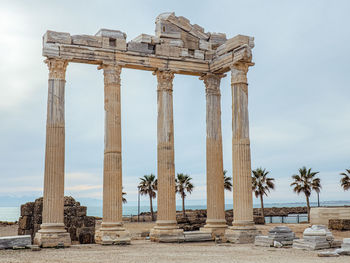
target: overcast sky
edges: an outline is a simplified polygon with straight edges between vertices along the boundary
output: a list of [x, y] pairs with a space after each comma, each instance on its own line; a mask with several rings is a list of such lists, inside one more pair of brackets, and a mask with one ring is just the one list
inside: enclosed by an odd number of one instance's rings
[[[38, 196], [42, 195], [44, 160], [48, 70], [41, 55], [42, 37], [46, 30], [93, 35], [101, 28], [117, 29], [126, 32], [128, 42], [141, 33], [154, 34], [156, 16], [163, 12], [173, 11], [179, 16], [184, 16], [211, 32], [224, 32], [230, 38], [238, 34], [243, 34], [256, 37], [253, 58], [256, 65], [248, 72], [250, 128], [252, 156], [252, 168], [265, 167], [276, 180], [276, 189], [265, 202], [295, 202], [304, 201], [304, 197], [295, 195], [290, 188], [291, 177], [303, 164], [319, 172], [322, 184], [321, 200], [350, 200], [350, 192], [345, 192], [339, 187], [340, 173], [350, 166], [350, 28], [350, 1], [202, 1], [97, 1], [51, 1], [12, 1], [1, 0], [0, 10], [0, 196]], [[81, 197], [102, 198], [104, 117], [103, 72], [97, 70], [97, 66], [69, 63], [66, 76], [66, 194]], [[130, 203], [137, 200], [136, 188], [140, 177], [145, 174], [156, 173], [156, 78], [150, 72], [122, 69], [122, 132], [123, 184]], [[188, 200], [193, 203], [205, 202], [205, 144], [206, 140], [205, 115], [205, 86], [197, 77], [176, 75], [174, 83], [175, 171], [190, 174], [196, 189]], [[232, 148], [230, 75], [221, 81], [222, 99], [222, 119], [224, 166], [230, 176], [232, 169]], [[226, 193], [226, 203], [232, 203], [232, 193]], [[314, 194], [311, 201], [317, 200]]]

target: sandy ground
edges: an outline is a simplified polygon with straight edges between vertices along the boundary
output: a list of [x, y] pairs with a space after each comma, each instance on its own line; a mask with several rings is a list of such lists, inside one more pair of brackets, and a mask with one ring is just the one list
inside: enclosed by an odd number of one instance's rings
[[[41, 251], [21, 250], [0, 250], [0, 262], [26, 262], [30, 263], [53, 262], [119, 262], [182, 262], [199, 262], [203, 263], [208, 262], [269, 262], [273, 263], [296, 262], [325, 262], [329, 263], [336, 262], [350, 263], [350, 256], [343, 256], [336, 258], [321, 258], [317, 257], [317, 252], [304, 251], [292, 249], [281, 249], [257, 247], [250, 245], [216, 244], [214, 242], [196, 243], [170, 244], [161, 244], [143, 240], [133, 240], [131, 245], [127, 246], [103, 246], [94, 244], [90, 245], [73, 245], [72, 247], [64, 249], [42, 249]], [[154, 224], [148, 223], [127, 223], [126, 226], [133, 236], [149, 229]], [[5, 227], [0, 227], [0, 236], [11, 234], [16, 234], [16, 226], [7, 226]], [[308, 226], [303, 224], [286, 224], [301, 237], [302, 231]], [[350, 231], [346, 232], [332, 231], [336, 239], [341, 239], [345, 237], [350, 237]], [[274, 224], [257, 227], [265, 234]]]

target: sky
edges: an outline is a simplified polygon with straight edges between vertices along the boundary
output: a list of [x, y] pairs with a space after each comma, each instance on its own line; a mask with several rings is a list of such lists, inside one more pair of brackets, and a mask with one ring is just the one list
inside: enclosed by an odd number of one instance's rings
[[[127, 33], [127, 42], [142, 33], [154, 34], [155, 19], [159, 13], [172, 11], [179, 16], [184, 16], [205, 28], [206, 32], [223, 32], [230, 38], [238, 34], [253, 36], [255, 40], [253, 55], [255, 66], [250, 68], [248, 75], [249, 89], [249, 108], [252, 168], [265, 167], [276, 181], [276, 189], [265, 199], [265, 203], [282, 202], [304, 202], [304, 196], [297, 196], [290, 187], [291, 177], [303, 165], [319, 172], [322, 185], [320, 200], [350, 200], [350, 193], [341, 190], [339, 173], [350, 167], [350, 45], [350, 1], [299, 0], [287, 1], [164, 1], [13, 1], [1, 0], [0, 16], [0, 197], [27, 197], [29, 201], [42, 195], [44, 164], [48, 69], [41, 54], [42, 38], [46, 30], [93, 35], [101, 28], [116, 29]], [[65, 194], [78, 198], [102, 199], [104, 121], [103, 72], [94, 65], [69, 63], [66, 75], [66, 143]], [[151, 72], [123, 69], [121, 77], [123, 185], [130, 205], [137, 201], [137, 186], [141, 176], [156, 172], [157, 111], [156, 90], [156, 78]], [[192, 177], [195, 189], [188, 199], [189, 204], [206, 204], [206, 162], [205, 85], [198, 77], [176, 75], [174, 81], [174, 115], [175, 165], [176, 173], [186, 173]], [[230, 74], [221, 81], [223, 151], [224, 167], [232, 177], [232, 128]], [[225, 203], [232, 203], [232, 192], [225, 192]], [[310, 201], [317, 200], [314, 193]], [[149, 200], [142, 198], [145, 205]]]

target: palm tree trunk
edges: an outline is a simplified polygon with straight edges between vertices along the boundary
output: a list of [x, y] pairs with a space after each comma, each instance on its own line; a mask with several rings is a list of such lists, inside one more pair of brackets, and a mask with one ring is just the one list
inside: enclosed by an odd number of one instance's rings
[[265, 223], [264, 208], [263, 200], [263, 196], [261, 193], [260, 197], [261, 205], [261, 216], [262, 214], [264, 225]]
[[182, 207], [183, 217], [186, 217], [185, 210], [185, 197], [182, 193], [181, 197], [182, 195]]
[[149, 194], [150, 200], [150, 204], [151, 216], [153, 222], [154, 220], [154, 214], [153, 209], [152, 198], [151, 194]]
[[310, 222], [310, 207], [309, 198], [310, 197], [306, 196], [307, 209], [308, 217], [308, 222]]

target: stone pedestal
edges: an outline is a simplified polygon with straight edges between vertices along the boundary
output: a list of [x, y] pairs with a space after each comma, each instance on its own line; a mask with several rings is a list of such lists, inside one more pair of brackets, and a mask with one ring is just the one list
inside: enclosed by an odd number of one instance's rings
[[34, 243], [43, 247], [54, 247], [58, 245], [70, 246], [71, 242], [69, 233], [67, 233], [64, 227], [64, 175], [65, 145], [65, 119], [64, 102], [65, 74], [67, 65], [67, 61], [56, 59], [48, 59], [46, 62], [49, 68], [48, 95], [47, 113], [46, 136], [45, 164], [44, 181], [43, 211], [41, 228], [35, 236]]
[[104, 73], [105, 112], [105, 138], [104, 161], [103, 197], [103, 219], [101, 227], [101, 243], [106, 245], [119, 244], [130, 244], [130, 236], [128, 231], [123, 227], [122, 218], [122, 163], [121, 130], [121, 116], [120, 81], [121, 67], [116, 65], [104, 65], [99, 68], [102, 68]]
[[211, 232], [213, 236], [223, 236], [227, 227], [225, 218], [224, 195], [223, 157], [222, 148], [221, 114], [220, 91], [220, 81], [223, 75], [207, 74], [201, 77], [205, 84], [206, 88], [206, 150], [207, 198], [207, 216], [206, 225], [200, 230], [206, 232]]
[[233, 200], [234, 218], [233, 225], [226, 231], [225, 236], [229, 242], [238, 243], [254, 243], [254, 237], [259, 234], [254, 225], [253, 216], [252, 188], [250, 147], [249, 132], [248, 103], [248, 92], [247, 75], [249, 64], [247, 63], [238, 63], [231, 66], [231, 72], [232, 104], [232, 128], [233, 132], [232, 141], [233, 173]]
[[174, 73], [167, 71], [156, 71], [155, 74], [157, 77], [158, 82], [157, 91], [158, 111], [157, 124], [157, 169], [158, 179], [157, 216], [156, 226], [150, 231], [150, 238], [152, 241], [165, 242], [179, 242], [183, 241], [183, 230], [178, 228], [176, 218], [175, 180], [174, 153], [174, 138], [173, 115], [173, 86], [172, 82], [174, 77]]

